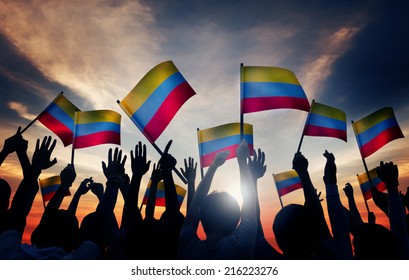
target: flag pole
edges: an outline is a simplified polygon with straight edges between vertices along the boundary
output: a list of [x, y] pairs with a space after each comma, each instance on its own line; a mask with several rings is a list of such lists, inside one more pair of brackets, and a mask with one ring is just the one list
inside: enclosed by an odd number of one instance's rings
[[72, 145], [71, 158], [71, 165], [74, 165], [74, 156], [75, 150], [76, 134], [76, 127], [78, 115], [77, 111], [75, 111], [74, 116], [74, 122], [73, 139]]
[[[276, 189], [280, 203], [282, 209], [283, 207], [283, 203], [281, 197], [281, 196], [278, 191], [277, 187], [276, 185]], [[274, 173], [272, 174], [273, 176], [273, 180], [274, 178]], [[275, 183], [275, 180], [274, 181]]]
[[[363, 191], [361, 187], [360, 187], [362, 195], [364, 199], [365, 204], [368, 214], [370, 212], [368, 204], [366, 199], [365, 198], [364, 192]], [[357, 173], [356, 175], [358, 179], [359, 182], [359, 176]]]
[[61, 93], [39, 114], [21, 131], [21, 135], [22, 134], [37, 121], [40, 116], [50, 108], [53, 104], [59, 97], [59, 96], [63, 94], [63, 92], [59, 92]]
[[243, 140], [244, 122], [243, 104], [243, 88], [242, 84], [243, 80], [243, 63], [241, 63], [240, 66], [240, 138], [241, 142]]
[[204, 171], [202, 165], [203, 167], [201, 158], [202, 153], [201, 146], [199, 140], [199, 128], [197, 128], [197, 135], [198, 141], [199, 157], [200, 167], [201, 175], [201, 179], [203, 179], [204, 175]]
[[305, 130], [306, 126], [309, 121], [310, 117], [310, 114], [312, 110], [315, 103], [315, 100], [313, 99], [311, 104], [310, 109], [308, 113], [304, 127], [299, 143], [296, 154], [298, 154], [300, 151], [301, 147], [304, 137]]
[[[372, 189], [374, 186], [373, 182], [368, 169], [365, 159], [362, 154], [360, 149], [360, 153], [361, 157], [364, 167], [366, 173]], [[357, 136], [355, 127], [354, 122], [352, 119], [351, 122], [355, 136], [356, 140], [358, 144], [358, 147], [361, 147], [361, 144], [359, 138]], [[364, 200], [369, 214], [369, 208], [365, 199]]]
[[[119, 100], [116, 101], [116, 102], [126, 114], [130, 117], [131, 121], [135, 124], [145, 137], [151, 144], [158, 153], [159, 153], [162, 157], [163, 153], [157, 145], [153, 142], [149, 141], [149, 139], [142, 130], [137, 122], [132, 118], [130, 116], [127, 111], [121, 104]], [[187, 181], [185, 177], [178, 171], [176, 167], [174, 167], [173, 170], [183, 182], [185, 184], [187, 184]]]

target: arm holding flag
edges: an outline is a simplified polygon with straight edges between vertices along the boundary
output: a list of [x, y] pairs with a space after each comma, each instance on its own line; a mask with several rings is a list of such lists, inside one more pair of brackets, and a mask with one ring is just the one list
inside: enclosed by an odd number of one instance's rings
[[398, 243], [397, 247], [399, 251], [401, 259], [409, 259], [409, 237], [406, 223], [405, 214], [405, 210], [403, 206], [402, 201], [398, 189], [399, 183], [398, 178], [399, 174], [398, 167], [393, 162], [385, 163], [381, 161], [380, 165], [377, 169], [377, 173], [379, 177], [386, 185], [388, 192], [389, 218], [391, 231], [393, 232], [397, 239]]
[[61, 183], [55, 194], [53, 196], [47, 205], [45, 212], [51, 211], [51, 210], [55, 211], [59, 209], [62, 202], [67, 192], [72, 185], [76, 177], [76, 173], [73, 165], [69, 164], [61, 171], [60, 175], [61, 179]]
[[138, 198], [141, 181], [143, 176], [149, 169], [150, 165], [150, 161], [147, 161], [146, 145], [144, 145], [139, 141], [135, 146], [135, 152], [131, 151], [130, 153], [131, 157], [131, 162], [132, 176], [130, 184], [128, 190], [124, 199], [125, 200], [122, 217], [121, 228], [131, 227], [133, 225], [142, 220], [142, 216], [138, 207]]
[[337, 259], [352, 259], [353, 256], [352, 251], [351, 243], [349, 235], [348, 220], [340, 199], [337, 184], [336, 170], [335, 158], [333, 154], [325, 150], [324, 156], [327, 160], [325, 167], [324, 175], [323, 179], [326, 187], [326, 193], [328, 212], [331, 224], [334, 242], [335, 242], [335, 251], [337, 255]]
[[319, 221], [321, 234], [320, 239], [327, 239], [332, 238], [327, 224], [324, 216], [324, 212], [318, 196], [317, 192], [312, 183], [308, 170], [308, 160], [303, 156], [301, 152], [297, 152], [294, 157], [293, 162], [293, 168], [297, 173], [302, 183], [305, 199], [305, 204], [314, 214]]

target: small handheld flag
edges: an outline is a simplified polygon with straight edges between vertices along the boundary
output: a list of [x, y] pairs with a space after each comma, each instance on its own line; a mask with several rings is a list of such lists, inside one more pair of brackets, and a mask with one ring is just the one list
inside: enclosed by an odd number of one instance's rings
[[[240, 123], [230, 123], [218, 126], [201, 130], [198, 130], [198, 139], [200, 159], [201, 168], [210, 166], [217, 153], [229, 149], [230, 153], [227, 159], [231, 159], [236, 157], [236, 148], [240, 145], [241, 141], [240, 132]], [[243, 136], [247, 143], [252, 155], [253, 149], [253, 126], [250, 124], [244, 124], [244, 131]]]
[[241, 112], [242, 114], [255, 112], [274, 109], [296, 109], [305, 111], [309, 111], [310, 107], [309, 103], [304, 91], [294, 73], [287, 69], [274, 67], [252, 66], [242, 66], [241, 81], [241, 87], [242, 91], [241, 98]]
[[280, 201], [282, 208], [283, 206], [281, 198], [281, 197], [285, 195], [298, 189], [302, 189], [302, 183], [300, 178], [295, 170], [291, 170], [276, 174], [273, 174], [273, 178], [276, 186], [277, 191]]
[[129, 117], [150, 142], [153, 144], [162, 133], [185, 102], [196, 93], [184, 78], [172, 61], [167, 61], [157, 65], [148, 72], [136, 85], [122, 101], [118, 102], [120, 106]]
[[[61, 179], [59, 175], [55, 175], [57, 176], [54, 176], [42, 179], [39, 179], [39, 183], [42, 196], [43, 200], [43, 203], [50, 201], [58, 189], [61, 183]], [[69, 190], [68, 189], [66, 195], [64, 196], [69, 196], [71, 195]]]
[[374, 153], [388, 143], [396, 139], [405, 137], [404, 136], [398, 124], [392, 108], [390, 107], [386, 107], [372, 113], [369, 115], [359, 120], [352, 123], [353, 128], [361, 155], [363, 159]]
[[370, 178], [368, 178], [368, 174], [366, 172], [359, 175], [357, 173], [357, 178], [365, 201], [366, 201], [372, 198], [372, 189], [371, 180], [374, 188], [375, 187], [378, 191], [382, 192], [386, 190], [386, 186], [384, 182], [378, 177], [376, 170], [376, 168], [373, 169], [369, 171], [368, 171]]
[[[165, 192], [164, 182], [160, 181], [158, 184], [157, 188], [155, 206], [160, 206], [165, 207], [166, 205]], [[175, 185], [179, 207], [182, 205], [184, 198], [187, 192], [185, 189], [178, 185]], [[147, 204], [151, 188], [151, 181], [149, 181], [149, 183], [144, 195], [142, 202], [142, 206]]]
[[75, 123], [74, 138], [73, 149], [79, 149], [108, 143], [120, 145], [120, 131], [121, 115], [115, 111], [109, 110], [97, 110], [93, 111], [75, 112]]
[[38, 117], [31, 122], [25, 129], [23, 129], [22, 133], [26, 130], [37, 120], [41, 122], [45, 126], [59, 137], [65, 146], [71, 145], [73, 140], [74, 122], [75, 112], [80, 111], [74, 104], [65, 97], [63, 93], [60, 93], [38, 116]]
[[329, 106], [313, 101], [311, 107], [305, 126], [304, 135], [311, 136], [316, 136], [331, 137], [338, 138], [346, 142], [347, 141], [346, 124], [346, 116], [345, 112], [334, 107]]

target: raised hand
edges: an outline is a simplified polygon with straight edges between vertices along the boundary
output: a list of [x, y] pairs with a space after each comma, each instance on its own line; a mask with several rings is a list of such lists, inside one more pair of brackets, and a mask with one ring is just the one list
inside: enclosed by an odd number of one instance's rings
[[240, 160], [247, 160], [247, 159], [250, 155], [250, 151], [247, 143], [245, 139], [243, 139], [239, 145], [236, 150], [236, 155], [239, 161]]
[[159, 163], [157, 165], [155, 164], [154, 163], [153, 168], [150, 179], [151, 179], [152, 183], [152, 184], [160, 182], [163, 178], [161, 167]]
[[92, 181], [89, 185], [89, 187], [92, 193], [97, 196], [98, 200], [100, 201], [102, 199], [104, 192], [103, 184]]
[[17, 150], [21, 144], [21, 140], [23, 140], [21, 133], [21, 127], [19, 127], [16, 133], [12, 136], [8, 138], [4, 141], [4, 144], [2, 152], [3, 152], [7, 155], [17, 151]]
[[344, 189], [343, 187], [344, 192], [348, 199], [349, 198], [353, 197], [353, 188], [351, 184], [350, 183], [346, 183]]
[[307, 172], [309, 163], [308, 162], [308, 161], [301, 152], [297, 152], [294, 157], [293, 160], [292, 165], [293, 163], [293, 169], [297, 171], [298, 175], [299, 174]]
[[215, 167], [219, 167], [224, 164], [226, 160], [230, 153], [230, 151], [226, 150], [224, 151], [218, 152], [213, 160], [212, 165]]
[[124, 167], [126, 160], [127, 156], [125, 155], [122, 159], [122, 151], [118, 149], [120, 148], [115, 148], [114, 155], [112, 155], [112, 148], [110, 148], [108, 154], [108, 163], [102, 162], [102, 166], [103, 172], [107, 179], [108, 180], [112, 179], [116, 180], [121, 181], [125, 173], [125, 169]]
[[337, 182], [336, 174], [337, 170], [335, 163], [335, 158], [333, 154], [328, 152], [326, 149], [325, 152], [323, 155], [326, 157], [327, 161], [325, 167], [324, 173], [324, 177], [323, 178], [326, 185], [331, 184], [336, 184]]
[[377, 173], [380, 179], [385, 183], [388, 190], [388, 191], [392, 190], [397, 191], [399, 183], [398, 179], [399, 175], [399, 173], [397, 165], [394, 165], [393, 162], [385, 163], [382, 160], [377, 168]]
[[161, 158], [159, 161], [159, 165], [160, 164], [163, 171], [170, 171], [175, 167], [177, 162], [175, 158], [170, 154], [168, 152], [172, 143], [172, 140], [170, 140], [166, 146]]
[[61, 171], [60, 175], [61, 179], [61, 183], [62, 185], [71, 186], [74, 181], [76, 177], [76, 173], [73, 165], [69, 164]]
[[50, 158], [56, 144], [55, 138], [52, 142], [52, 138], [53, 137], [49, 136], [48, 137], [44, 137], [40, 145], [40, 140], [38, 139], [36, 143], [36, 147], [32, 158], [32, 165], [35, 170], [39, 172], [41, 172], [41, 170], [44, 170], [49, 168], [57, 163], [57, 159], [55, 157], [52, 161]]
[[81, 195], [83, 195], [87, 193], [90, 189], [93, 182], [92, 177], [91, 177], [83, 180], [77, 190], [77, 194], [78, 193]]
[[134, 175], [143, 176], [149, 169], [151, 161], [147, 162], [147, 158], [146, 145], [141, 143], [140, 140], [137, 145], [135, 147], [135, 153], [131, 150], [130, 155], [131, 153], [131, 165], [132, 171]]
[[254, 154], [253, 158], [249, 157], [248, 162], [249, 167], [252, 174], [253, 179], [256, 180], [264, 176], [265, 172], [266, 172], [265, 157], [265, 153], [260, 150], [262, 149], [258, 149], [258, 154], [254, 149]]
[[184, 161], [185, 169], [181, 168], [180, 168], [182, 175], [186, 178], [188, 182], [195, 181], [196, 175], [197, 166], [197, 162], [195, 163], [194, 164], [194, 160], [191, 156], [190, 158], [189, 156], [188, 161], [185, 158]]

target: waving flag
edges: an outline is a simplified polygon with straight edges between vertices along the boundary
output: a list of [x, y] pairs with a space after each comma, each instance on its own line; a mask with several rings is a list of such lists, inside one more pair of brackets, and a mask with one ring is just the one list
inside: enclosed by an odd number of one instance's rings
[[[39, 179], [40, 188], [43, 200], [43, 202], [46, 202], [50, 200], [54, 195], [58, 189], [61, 183], [61, 180], [59, 174], [55, 176], [50, 177], [43, 179]], [[69, 196], [71, 195], [69, 190], [68, 189], [66, 195], [64, 196]]]
[[358, 121], [352, 123], [355, 134], [362, 158], [366, 158], [378, 150], [391, 141], [399, 138], [403, 138], [404, 136], [398, 124], [393, 111], [392, 107], [385, 107], [369, 115]]
[[[155, 206], [161, 206], [165, 207], [166, 206], [164, 182], [160, 181], [158, 184], [157, 188]], [[179, 202], [179, 207], [182, 205], [184, 198], [187, 192], [185, 189], [178, 185], [175, 185], [177, 194], [178, 204]], [[151, 188], [151, 181], [149, 181], [149, 183], [144, 195], [142, 202], [142, 206], [147, 204]]]
[[[231, 159], [236, 157], [236, 150], [241, 142], [240, 129], [240, 123], [229, 123], [226, 124], [198, 131], [198, 139], [200, 159], [201, 167], [203, 168], [211, 165], [212, 162], [217, 153], [221, 151], [227, 150], [231, 151], [227, 159]], [[253, 152], [253, 126], [249, 124], [243, 124], [243, 138], [245, 139], [249, 146], [251, 153]]]
[[243, 66], [241, 78], [242, 94], [241, 98], [242, 104], [241, 113], [243, 114], [267, 110], [284, 108], [297, 109], [305, 111], [309, 111], [310, 107], [309, 103], [304, 91], [294, 73], [287, 69], [273, 67], [251, 66]]
[[196, 94], [192, 88], [187, 82], [178, 70], [172, 61], [166, 61], [156, 66], [148, 72], [122, 101], [118, 102], [120, 106], [129, 117], [151, 143], [155, 142], [165, 129], [181, 107], [189, 98]]
[[346, 125], [346, 113], [336, 108], [325, 105], [313, 101], [311, 107], [306, 123], [304, 131], [304, 135], [311, 136], [318, 136], [331, 137], [338, 138], [342, 140], [347, 141]]
[[97, 110], [93, 111], [76, 112], [75, 117], [74, 143], [72, 148], [76, 149], [110, 143], [120, 145], [120, 129], [121, 115], [114, 111], [110, 110]]
[[[365, 200], [368, 200], [372, 198], [372, 186], [366, 172], [357, 176], [363, 196]], [[376, 168], [375, 168], [369, 171], [369, 173], [373, 186], [381, 192], [386, 190], [386, 186], [384, 182], [378, 177], [376, 170]]]
[[59, 137], [65, 146], [72, 144], [73, 138], [74, 123], [74, 119], [75, 111], [81, 111], [62, 94], [64, 93], [60, 93], [49, 105], [38, 117], [38, 120], [45, 126]]
[[291, 170], [277, 174], [273, 174], [273, 176], [277, 190], [278, 193], [280, 197], [285, 195], [298, 189], [302, 189], [302, 184], [300, 179], [296, 171], [294, 170]]

